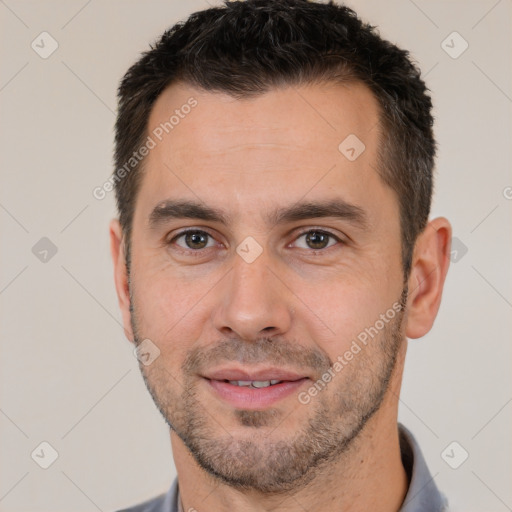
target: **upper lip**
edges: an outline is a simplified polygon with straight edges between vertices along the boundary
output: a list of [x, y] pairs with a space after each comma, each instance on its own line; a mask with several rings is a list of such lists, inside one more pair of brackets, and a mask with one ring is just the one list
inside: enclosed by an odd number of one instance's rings
[[307, 377], [302, 375], [283, 369], [273, 367], [256, 370], [243, 369], [230, 367], [231, 368], [226, 367], [210, 371], [203, 375], [207, 379], [220, 381], [224, 380], [231, 381], [236, 381], [240, 380], [249, 381], [268, 381], [272, 380], [289, 381], [296, 381]]

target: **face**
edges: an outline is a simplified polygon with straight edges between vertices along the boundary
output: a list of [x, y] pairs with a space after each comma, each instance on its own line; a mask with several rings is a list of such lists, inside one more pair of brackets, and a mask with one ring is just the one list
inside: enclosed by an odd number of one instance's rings
[[[129, 337], [159, 356], [150, 365], [140, 364], [146, 385], [168, 424], [207, 472], [236, 487], [276, 493], [311, 479], [324, 463], [342, 457], [387, 395], [398, 351], [404, 339], [400, 303], [404, 292], [398, 203], [395, 193], [377, 175], [378, 104], [362, 84], [325, 84], [275, 90], [254, 98], [238, 100], [223, 94], [200, 91], [185, 85], [172, 85], [158, 99], [151, 114], [148, 133], [160, 134], [148, 155], [135, 209], [131, 242]], [[181, 113], [166, 132], [159, 129], [177, 110]]]

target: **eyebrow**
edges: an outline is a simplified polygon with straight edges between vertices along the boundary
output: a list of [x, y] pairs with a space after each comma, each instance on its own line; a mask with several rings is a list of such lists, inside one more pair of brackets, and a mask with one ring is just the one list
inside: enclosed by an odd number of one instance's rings
[[[264, 215], [264, 219], [269, 226], [273, 226], [286, 223], [314, 218], [324, 218], [331, 217], [349, 221], [358, 227], [365, 228], [369, 225], [365, 211], [357, 205], [351, 204], [340, 198], [330, 200], [301, 202], [285, 207], [279, 207]], [[221, 210], [196, 201], [186, 200], [171, 200], [167, 199], [157, 204], [149, 216], [149, 224], [152, 229], [172, 219], [196, 219], [229, 225], [233, 218]]]

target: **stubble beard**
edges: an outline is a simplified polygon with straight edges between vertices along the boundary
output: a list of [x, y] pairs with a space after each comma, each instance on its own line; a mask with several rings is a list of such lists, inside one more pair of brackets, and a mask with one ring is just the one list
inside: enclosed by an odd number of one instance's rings
[[[252, 342], [243, 342], [237, 339], [222, 340], [212, 348], [190, 350], [181, 368], [181, 386], [162, 364], [162, 358], [157, 359], [149, 368], [139, 364], [147, 388], [167, 424], [181, 439], [200, 467], [213, 477], [236, 489], [267, 494], [284, 494], [302, 488], [329, 468], [331, 463], [340, 461], [373, 415], [378, 411], [388, 390], [403, 337], [402, 328], [404, 313], [403, 308], [332, 380], [329, 384], [306, 405], [288, 398], [290, 406], [259, 411], [251, 410], [234, 410], [233, 415], [237, 424], [237, 433], [243, 427], [247, 432], [245, 436], [233, 435], [224, 425], [226, 418], [216, 418], [197, 396], [197, 376], [201, 369], [218, 362], [237, 361], [244, 363], [265, 363], [306, 369], [310, 375], [312, 370], [320, 377], [332, 366], [332, 362], [324, 352], [265, 338]], [[308, 419], [297, 425], [291, 438], [279, 437], [279, 424], [290, 421], [297, 412], [304, 418], [304, 407], [309, 409]], [[137, 332], [137, 312], [132, 300], [132, 325], [136, 346], [145, 338]], [[405, 306], [406, 289], [400, 302]]]

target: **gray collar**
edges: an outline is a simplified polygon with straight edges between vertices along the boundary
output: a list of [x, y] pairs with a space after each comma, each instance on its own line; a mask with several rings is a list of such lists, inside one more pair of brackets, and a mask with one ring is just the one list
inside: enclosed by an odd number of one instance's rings
[[417, 442], [411, 432], [401, 424], [398, 424], [399, 428], [400, 442], [400, 446], [403, 464], [409, 478], [409, 488], [401, 508], [398, 512], [444, 512], [448, 510], [446, 498], [441, 494], [436, 485], [434, 479], [430, 473], [423, 455]]

